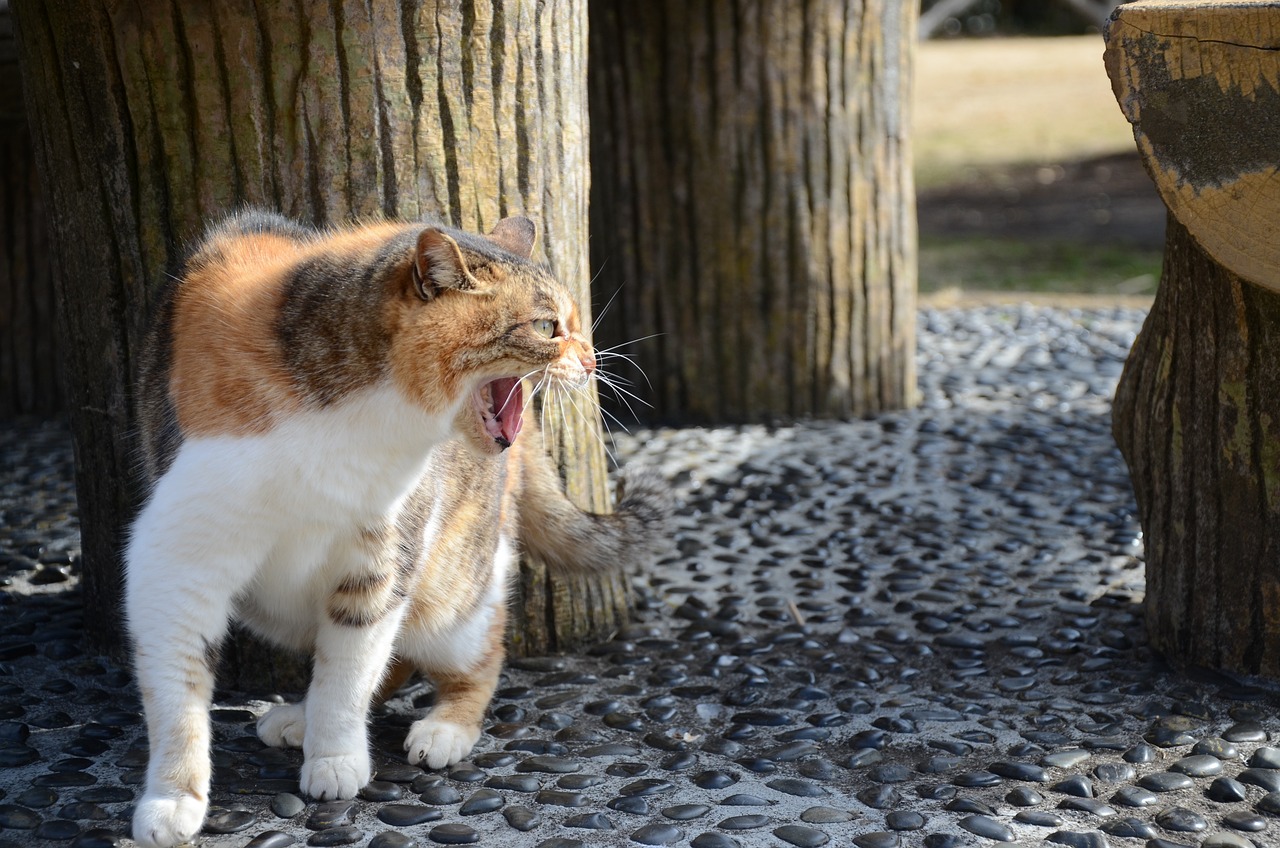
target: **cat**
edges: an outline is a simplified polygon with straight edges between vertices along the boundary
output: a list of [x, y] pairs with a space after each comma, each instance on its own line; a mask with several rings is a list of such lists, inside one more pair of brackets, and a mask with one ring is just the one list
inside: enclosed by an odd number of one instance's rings
[[664, 489], [651, 476], [628, 479], [613, 515], [585, 514], [566, 498], [536, 435], [522, 379], [571, 388], [587, 384], [597, 364], [570, 295], [544, 265], [531, 261], [537, 228], [527, 217], [504, 218], [486, 237], [430, 224], [376, 223], [319, 232], [270, 212], [242, 211], [211, 227], [178, 276], [161, 292], [137, 379], [140, 459], [147, 492], [126, 544], [125, 608], [150, 746], [145, 792], [135, 808], [132, 835], [142, 846], [170, 846], [192, 838], [204, 822], [210, 783], [210, 708], [218, 650], [232, 617], [271, 642], [314, 655], [312, 681], [302, 704], [276, 706], [258, 720], [259, 737], [270, 746], [302, 746], [301, 791], [321, 801], [353, 797], [371, 778], [366, 718], [375, 690], [392, 691], [418, 670], [436, 683], [436, 704], [407, 731], [407, 760], [437, 769], [463, 759], [475, 744], [501, 669], [510, 571], [518, 546], [558, 568], [626, 568], [646, 556], [666, 509]]

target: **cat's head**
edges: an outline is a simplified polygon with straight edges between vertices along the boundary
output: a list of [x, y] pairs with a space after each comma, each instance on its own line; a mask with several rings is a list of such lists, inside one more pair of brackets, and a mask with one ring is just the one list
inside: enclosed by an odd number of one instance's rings
[[528, 218], [516, 217], [502, 219], [487, 237], [442, 227], [427, 227], [418, 234], [413, 258], [405, 270], [393, 319], [391, 362], [393, 377], [404, 393], [431, 412], [462, 402], [455, 419], [455, 429], [473, 449], [485, 454], [497, 454], [513, 443], [520, 432], [527, 392], [522, 380], [574, 387], [585, 385], [596, 368], [595, 355], [582, 327], [572, 296], [544, 264], [531, 261], [537, 228]]

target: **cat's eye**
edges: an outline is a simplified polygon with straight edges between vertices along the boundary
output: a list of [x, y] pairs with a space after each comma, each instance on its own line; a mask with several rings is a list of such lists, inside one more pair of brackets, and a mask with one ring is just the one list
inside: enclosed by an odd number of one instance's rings
[[537, 319], [532, 322], [532, 328], [537, 334], [547, 338], [552, 338], [556, 335], [557, 325], [554, 320], [546, 319]]

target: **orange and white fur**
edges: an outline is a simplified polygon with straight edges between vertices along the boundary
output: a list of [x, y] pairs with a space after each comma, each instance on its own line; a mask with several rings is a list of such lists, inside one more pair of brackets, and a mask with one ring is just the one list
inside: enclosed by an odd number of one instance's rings
[[210, 705], [220, 643], [233, 616], [262, 637], [314, 656], [313, 678], [303, 704], [277, 706], [259, 720], [259, 735], [270, 745], [302, 746], [301, 791], [320, 800], [353, 797], [372, 776], [365, 717], [380, 684], [386, 694], [417, 670], [436, 684], [437, 704], [407, 732], [408, 760], [436, 769], [465, 758], [476, 741], [501, 668], [509, 577], [518, 547], [558, 567], [625, 567], [643, 555], [664, 507], [660, 486], [643, 478], [632, 480], [614, 515], [584, 514], [566, 499], [539, 443], [517, 435], [537, 428], [525, 416], [525, 379], [573, 388], [587, 383], [597, 363], [570, 296], [543, 265], [530, 261], [536, 230], [527, 218], [506, 218], [486, 237], [438, 226], [385, 223], [317, 233], [274, 214], [246, 211], [212, 228], [177, 279], [162, 293], [139, 379], [140, 444], [149, 493], [131, 531], [126, 553], [126, 611], [151, 747], [146, 789], [134, 812], [133, 838], [143, 846], [174, 846], [197, 834], [207, 809], [210, 784]]

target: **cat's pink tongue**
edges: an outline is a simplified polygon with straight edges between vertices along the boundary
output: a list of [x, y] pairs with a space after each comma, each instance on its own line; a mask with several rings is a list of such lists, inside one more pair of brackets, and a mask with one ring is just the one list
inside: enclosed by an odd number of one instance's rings
[[513, 444], [522, 427], [523, 393], [521, 380], [514, 378], [498, 378], [491, 383], [493, 406], [502, 436], [508, 445]]

